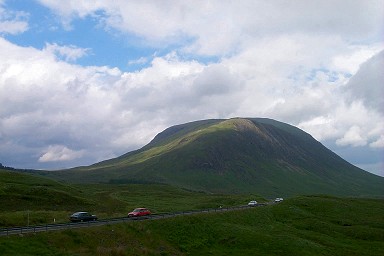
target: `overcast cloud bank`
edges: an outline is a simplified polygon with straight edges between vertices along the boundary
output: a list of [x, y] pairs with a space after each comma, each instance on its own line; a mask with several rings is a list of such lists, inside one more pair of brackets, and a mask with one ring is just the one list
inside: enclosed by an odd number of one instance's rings
[[[40, 0], [39, 3], [49, 9], [59, 22], [57, 26], [66, 31], [77, 31], [75, 21], [90, 19], [94, 26], [104, 31], [106, 37], [129, 38], [128, 42], [164, 52], [159, 56], [156, 51], [150, 56], [143, 56], [137, 59], [126, 59], [126, 63], [147, 63], [134, 72], [106, 61], [105, 65], [81, 65], [77, 61], [95, 53], [91, 45], [82, 48], [74, 43], [64, 45], [49, 39], [41, 48], [13, 43], [10, 37], [34, 29], [28, 18], [35, 13], [18, 10], [9, 10], [4, 0], [0, 4], [0, 141], [0, 162], [13, 167], [54, 169], [90, 164], [125, 153], [145, 145], [158, 133], [172, 125], [209, 118], [252, 117], [268, 117], [292, 124], [308, 132], [350, 162], [384, 177], [384, 120], [383, 116], [384, 46], [382, 38], [384, 8], [381, 1], [197, 1], [190, 4], [179, 1], [63, 1]], [[114, 51], [106, 45], [104, 51]]]

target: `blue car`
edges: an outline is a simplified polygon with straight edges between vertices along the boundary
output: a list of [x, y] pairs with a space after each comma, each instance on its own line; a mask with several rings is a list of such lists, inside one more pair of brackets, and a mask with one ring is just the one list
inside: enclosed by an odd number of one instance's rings
[[98, 219], [96, 215], [93, 215], [87, 212], [75, 212], [77, 213], [73, 213], [70, 217], [70, 221], [73, 222], [77, 222], [92, 221], [96, 221]]

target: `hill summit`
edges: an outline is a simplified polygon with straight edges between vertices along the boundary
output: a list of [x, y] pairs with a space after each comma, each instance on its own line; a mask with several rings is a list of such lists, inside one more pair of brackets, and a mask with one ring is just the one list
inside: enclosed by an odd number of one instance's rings
[[352, 165], [328, 149], [307, 133], [293, 126], [270, 119], [260, 118], [234, 118], [230, 119], [217, 119], [197, 121], [170, 127], [157, 135], [151, 142], [139, 150], [133, 151], [119, 157], [89, 166], [53, 172], [44, 173], [54, 178], [71, 182], [134, 183], [165, 183], [192, 190], [220, 193], [256, 193], [266, 196], [286, 196], [298, 194], [326, 194], [356, 196], [376, 195], [383, 196], [384, 178], [374, 175]]

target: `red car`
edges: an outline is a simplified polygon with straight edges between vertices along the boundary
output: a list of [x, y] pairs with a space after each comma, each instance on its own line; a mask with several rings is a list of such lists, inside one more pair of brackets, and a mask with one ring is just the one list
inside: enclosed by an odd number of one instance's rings
[[133, 212], [128, 213], [128, 217], [136, 217], [150, 215], [151, 213], [148, 209], [144, 208], [137, 208], [132, 211]]

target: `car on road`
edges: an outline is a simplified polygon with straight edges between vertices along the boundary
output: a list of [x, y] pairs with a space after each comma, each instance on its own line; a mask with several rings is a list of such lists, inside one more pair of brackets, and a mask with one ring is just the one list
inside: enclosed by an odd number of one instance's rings
[[275, 201], [276, 203], [279, 202], [283, 201], [283, 198], [276, 198]]
[[132, 211], [133, 212], [128, 213], [128, 217], [137, 217], [150, 215], [152, 213], [146, 208], [137, 208]]
[[256, 206], [257, 205], [257, 201], [250, 201], [248, 204], [248, 206]]
[[88, 212], [76, 212], [72, 214], [69, 219], [70, 219], [71, 222], [77, 222], [92, 221], [96, 221], [98, 219], [96, 215], [91, 214]]

